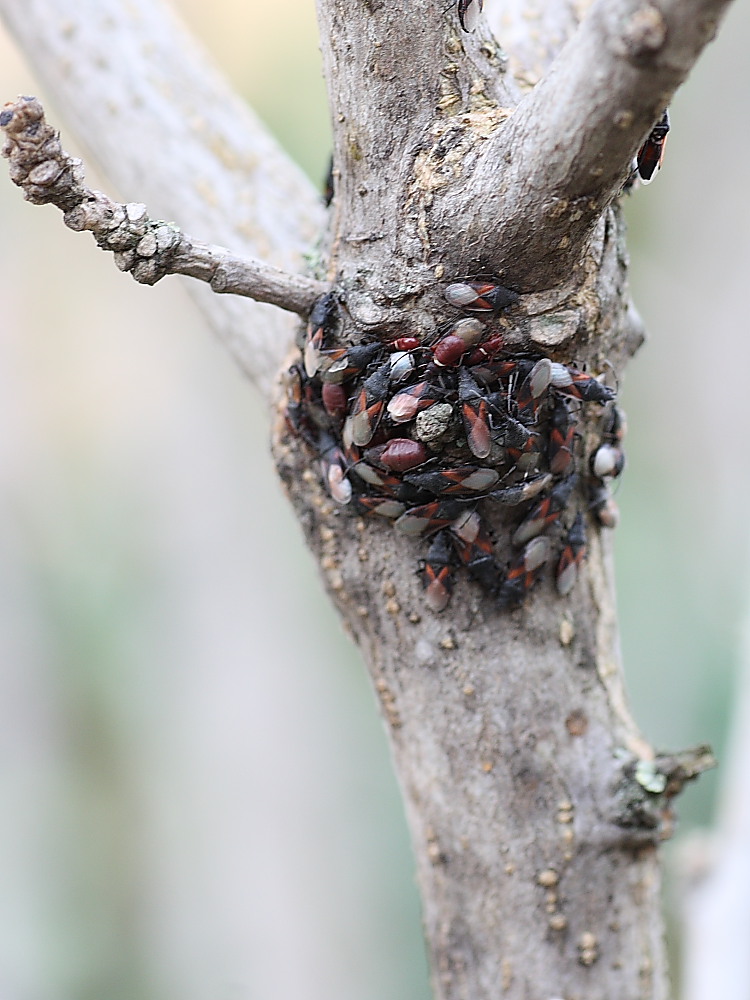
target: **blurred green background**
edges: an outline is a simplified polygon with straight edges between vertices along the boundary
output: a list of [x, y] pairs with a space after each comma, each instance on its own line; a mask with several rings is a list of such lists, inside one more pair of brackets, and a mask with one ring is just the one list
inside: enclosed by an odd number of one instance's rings
[[[120, 275], [88, 238], [68, 233], [56, 211], [29, 208], [5, 177], [0, 177], [0, 825], [0, 1000], [427, 1000], [428, 989], [408, 838], [380, 721], [357, 652], [343, 634], [325, 599], [270, 465], [263, 410], [174, 280], [146, 290]], [[721, 34], [675, 101], [665, 168], [654, 184], [628, 198], [635, 297], [651, 335], [622, 384], [629, 417], [628, 468], [619, 492], [618, 581], [626, 669], [636, 717], [656, 747], [672, 749], [708, 740], [722, 753], [747, 592], [747, 385], [750, 363], [744, 296], [750, 257], [745, 99], [750, 81], [750, 11], [736, 3]], [[330, 144], [312, 0], [286, 0], [283, 20], [266, 0], [180, 0], [183, 15], [235, 84], [316, 183], [323, 180]], [[682, 831], [710, 823], [719, 775], [710, 775], [681, 799]], [[2, 94], [42, 93], [7, 37], [0, 35]], [[52, 100], [48, 103], [69, 147], [75, 147]]]

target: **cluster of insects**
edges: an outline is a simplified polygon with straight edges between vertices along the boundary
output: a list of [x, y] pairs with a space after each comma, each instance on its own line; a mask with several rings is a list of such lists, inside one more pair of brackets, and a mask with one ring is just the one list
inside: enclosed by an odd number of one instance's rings
[[[586, 551], [585, 521], [592, 515], [603, 526], [614, 527], [618, 514], [607, 483], [622, 471], [624, 420], [611, 387], [580, 369], [539, 355], [506, 351], [497, 316], [517, 302], [518, 296], [492, 279], [458, 281], [445, 287], [445, 299], [464, 314], [439, 330], [428, 342], [412, 337], [348, 346], [336, 338], [340, 309], [334, 292], [320, 298], [313, 309], [301, 344], [301, 359], [287, 371], [287, 423], [305, 440], [317, 456], [325, 486], [335, 502], [357, 514], [390, 522], [398, 534], [429, 539], [420, 568], [427, 604], [438, 613], [449, 604], [456, 569], [463, 567], [503, 609], [520, 605], [547, 565], [554, 562], [557, 591], [564, 596], [573, 588]], [[486, 515], [493, 504], [506, 510], [513, 554], [508, 565], [499, 563]], [[595, 406], [598, 423], [595, 439], [583, 433], [584, 408]]]

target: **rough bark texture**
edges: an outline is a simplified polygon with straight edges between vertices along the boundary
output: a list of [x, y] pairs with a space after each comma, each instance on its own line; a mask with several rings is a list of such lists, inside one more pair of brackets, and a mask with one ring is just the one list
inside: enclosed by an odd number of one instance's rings
[[[612, 581], [610, 538], [589, 519], [589, 558], [573, 593], [562, 601], [545, 582], [518, 611], [502, 612], [470, 582], [460, 579], [449, 610], [441, 618], [426, 610], [414, 569], [421, 547], [381, 526], [346, 516], [323, 492], [313, 456], [301, 440], [290, 437], [280, 413], [274, 443], [279, 468], [342, 618], [363, 649], [386, 720], [411, 822], [437, 999], [662, 1000], [667, 996], [655, 844], [669, 829], [668, 801], [706, 762], [704, 753], [656, 759], [629, 718], [622, 687]], [[630, 159], [713, 30], [722, 0], [639, 4], [628, 0], [599, 0], [575, 35], [576, 7], [560, 5], [560, 25], [515, 48], [524, 20], [508, 6], [511, 61], [482, 24], [475, 36], [461, 33], [455, 14], [428, 0], [399, 5], [376, 1], [318, 0], [324, 59], [335, 129], [334, 189], [327, 262], [318, 276], [334, 282], [345, 308], [345, 336], [353, 341], [432, 332], [455, 313], [441, 298], [445, 279], [482, 270], [498, 273], [523, 294], [505, 329], [507, 344], [541, 351], [556, 360], [621, 371], [641, 341], [640, 325], [629, 303], [621, 218], [612, 200], [627, 173]], [[263, 385], [280, 345], [263, 336], [238, 352]], [[18, 34], [23, 36], [25, 6], [4, 0], [3, 8]], [[207, 219], [230, 219], [232, 208], [206, 200]], [[150, 200], [129, 170], [123, 170], [132, 195]], [[572, 40], [549, 70], [551, 55], [567, 33]], [[217, 239], [174, 210], [197, 236]], [[236, 316], [228, 324], [230, 342], [239, 336]], [[543, 70], [550, 74], [527, 94]]]

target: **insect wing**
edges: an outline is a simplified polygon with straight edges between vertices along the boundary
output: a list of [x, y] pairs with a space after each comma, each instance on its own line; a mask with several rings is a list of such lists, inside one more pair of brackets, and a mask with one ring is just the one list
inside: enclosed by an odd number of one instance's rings
[[550, 424], [548, 456], [550, 471], [556, 475], [565, 475], [570, 471], [573, 461], [573, 445], [575, 433], [575, 421], [563, 400], [558, 400], [553, 411]]
[[486, 397], [481, 393], [477, 384], [465, 369], [459, 369], [459, 397], [461, 404], [461, 413], [468, 444], [471, 451], [476, 457], [482, 459], [487, 457], [491, 451], [492, 443], [489, 420], [489, 408]]
[[545, 473], [518, 484], [489, 493], [489, 499], [495, 500], [507, 506], [515, 506], [535, 498], [549, 486], [553, 478], [551, 474]]
[[559, 518], [566, 506], [577, 480], [577, 475], [572, 475], [556, 485], [548, 496], [538, 503], [517, 528], [512, 540], [515, 545], [520, 545], [528, 542], [544, 531]]
[[421, 570], [426, 602], [431, 609], [437, 613], [443, 611], [449, 602], [453, 588], [453, 564], [452, 553], [447, 533], [441, 530], [436, 536], [429, 549]]
[[395, 522], [395, 527], [401, 532], [408, 535], [419, 535], [438, 530], [447, 526], [457, 517], [461, 510], [461, 503], [454, 501], [434, 501], [428, 504], [410, 508]]
[[465, 526], [453, 529], [454, 541], [460, 560], [474, 579], [486, 590], [496, 591], [502, 583], [502, 572], [494, 557], [492, 541], [478, 514], [474, 512]]

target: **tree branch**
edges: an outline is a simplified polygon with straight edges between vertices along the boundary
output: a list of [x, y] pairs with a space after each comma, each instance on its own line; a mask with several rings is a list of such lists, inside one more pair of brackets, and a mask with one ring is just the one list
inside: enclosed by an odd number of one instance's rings
[[[70, 126], [126, 201], [146, 201], [157, 218], [179, 220], [187, 231], [200, 232], [204, 239], [293, 274], [305, 270], [305, 256], [317, 242], [326, 215], [317, 192], [215, 69], [166, 4], [155, 0], [37, 0], [32, 7], [23, 0], [0, 0], [0, 13], [32, 66], [60, 105]], [[295, 321], [271, 307], [232, 295], [218, 296], [203, 283], [187, 285], [209, 322], [251, 379], [267, 394], [293, 336]]]
[[635, 152], [713, 34], [729, 0], [597, 0], [540, 83], [524, 98], [505, 126], [476, 148], [468, 161], [464, 156], [462, 184], [437, 195], [431, 230], [433, 242], [446, 248], [454, 259], [491, 268], [512, 286], [524, 290], [536, 290], [563, 282], [581, 263], [582, 254], [603, 211], [620, 190]]
[[42, 106], [36, 98], [24, 97], [5, 105], [0, 115], [0, 127], [8, 137], [1, 153], [10, 160], [10, 178], [23, 190], [26, 199], [35, 204], [53, 204], [64, 212], [64, 223], [74, 231], [90, 231], [101, 249], [113, 251], [118, 269], [130, 272], [137, 282], [151, 286], [168, 274], [183, 274], [208, 283], [214, 292], [238, 294], [306, 316], [317, 298], [328, 290], [328, 285], [302, 276], [288, 274], [263, 262], [240, 257], [223, 248], [193, 241], [174, 224], [150, 219], [143, 204], [120, 204], [84, 185], [82, 162], [66, 153], [59, 140], [59, 134], [46, 122]]

